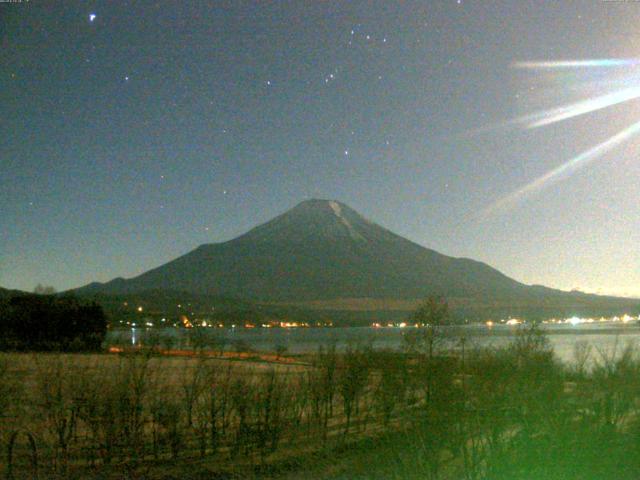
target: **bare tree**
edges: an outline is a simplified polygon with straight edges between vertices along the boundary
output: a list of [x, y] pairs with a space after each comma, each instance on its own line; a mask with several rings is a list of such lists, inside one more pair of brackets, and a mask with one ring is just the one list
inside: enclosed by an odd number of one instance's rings
[[427, 354], [428, 358], [432, 359], [438, 347], [444, 338], [442, 326], [448, 323], [450, 318], [448, 304], [442, 297], [430, 296], [418, 306], [411, 316], [410, 321], [423, 328], [411, 334], [405, 336], [405, 349], [410, 353], [416, 353]]
[[56, 289], [52, 286], [45, 286], [39, 283], [38, 283], [34, 289], [34, 293], [36, 294], [43, 295], [52, 295], [56, 293]]

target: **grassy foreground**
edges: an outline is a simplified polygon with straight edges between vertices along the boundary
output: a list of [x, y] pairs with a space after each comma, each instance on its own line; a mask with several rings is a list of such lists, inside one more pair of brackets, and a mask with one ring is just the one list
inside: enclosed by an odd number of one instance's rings
[[270, 361], [196, 355], [189, 357], [162, 356], [150, 351], [116, 355], [4, 354], [0, 360], [0, 469], [9, 478], [125, 478], [166, 479], [175, 478], [464, 479], [637, 479], [640, 468], [640, 357], [630, 345], [615, 352], [598, 352], [583, 344], [576, 345], [575, 363], [563, 366], [555, 358], [544, 336], [536, 330], [523, 330], [509, 346], [499, 349], [451, 348], [434, 329], [417, 330], [401, 352], [376, 351], [364, 346], [354, 346], [339, 354], [333, 348], [321, 348], [318, 353], [296, 361]]

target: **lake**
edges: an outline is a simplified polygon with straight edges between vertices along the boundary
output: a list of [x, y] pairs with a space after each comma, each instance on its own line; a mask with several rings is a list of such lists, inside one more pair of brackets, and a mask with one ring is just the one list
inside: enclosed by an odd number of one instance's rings
[[[160, 341], [160, 345], [169, 345], [173, 348], [191, 348], [197, 341], [211, 349], [218, 349], [221, 344], [228, 350], [251, 348], [255, 351], [274, 351], [278, 345], [286, 348], [288, 353], [296, 354], [316, 352], [320, 345], [335, 344], [338, 349], [343, 349], [350, 344], [371, 342], [375, 348], [388, 349], [398, 349], [402, 347], [405, 335], [417, 329], [413, 327], [402, 328], [396, 327], [375, 328], [371, 327], [348, 327], [344, 328], [233, 328], [164, 329], [160, 330], [136, 328], [110, 331], [107, 335], [106, 345], [142, 345]], [[575, 345], [580, 342], [592, 345], [595, 355], [599, 351], [609, 353], [620, 350], [629, 343], [636, 344], [640, 341], [640, 323], [597, 322], [588, 324], [548, 324], [543, 327], [558, 357], [563, 361], [572, 362]], [[500, 324], [490, 327], [483, 325], [445, 327], [444, 330], [452, 348], [456, 348], [458, 338], [464, 334], [468, 348], [475, 346], [502, 346], [511, 341], [520, 326], [510, 326]]]

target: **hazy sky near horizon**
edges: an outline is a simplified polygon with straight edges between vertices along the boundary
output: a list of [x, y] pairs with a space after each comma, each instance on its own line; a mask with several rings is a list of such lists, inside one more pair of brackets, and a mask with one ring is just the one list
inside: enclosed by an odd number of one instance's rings
[[[640, 63], [640, 2], [606, 1], [541, 2], [537, 1], [341, 2], [33, 1], [0, 5], [0, 287], [31, 290], [38, 282], [64, 289], [119, 276], [132, 277], [206, 243], [228, 240], [309, 198], [336, 198], [390, 230], [444, 254], [482, 260], [521, 282], [593, 292], [640, 296], [640, 140], [631, 133], [613, 137], [640, 120]], [[532, 128], [529, 114], [575, 103], [584, 114]], [[544, 66], [518, 62], [624, 59], [620, 62]]]

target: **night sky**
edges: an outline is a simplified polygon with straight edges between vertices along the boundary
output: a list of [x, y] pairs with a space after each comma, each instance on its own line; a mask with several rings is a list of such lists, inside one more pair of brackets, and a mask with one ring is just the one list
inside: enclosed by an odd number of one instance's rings
[[[640, 67], [632, 59], [640, 56], [640, 3], [608, 1], [526, 2], [445, 1], [401, 2], [241, 2], [161, 1], [45, 2], [0, 3], [0, 286], [30, 290], [38, 283], [65, 289], [118, 276], [132, 277], [203, 244], [228, 240], [309, 198], [339, 199], [383, 226], [441, 253], [484, 261], [520, 281], [593, 292], [640, 296], [640, 140], [633, 136], [565, 169], [566, 162], [606, 141], [640, 119], [640, 100], [631, 99], [533, 129], [525, 123], [528, 115], [640, 85]], [[518, 62], [627, 59], [618, 63], [548, 67]]]

